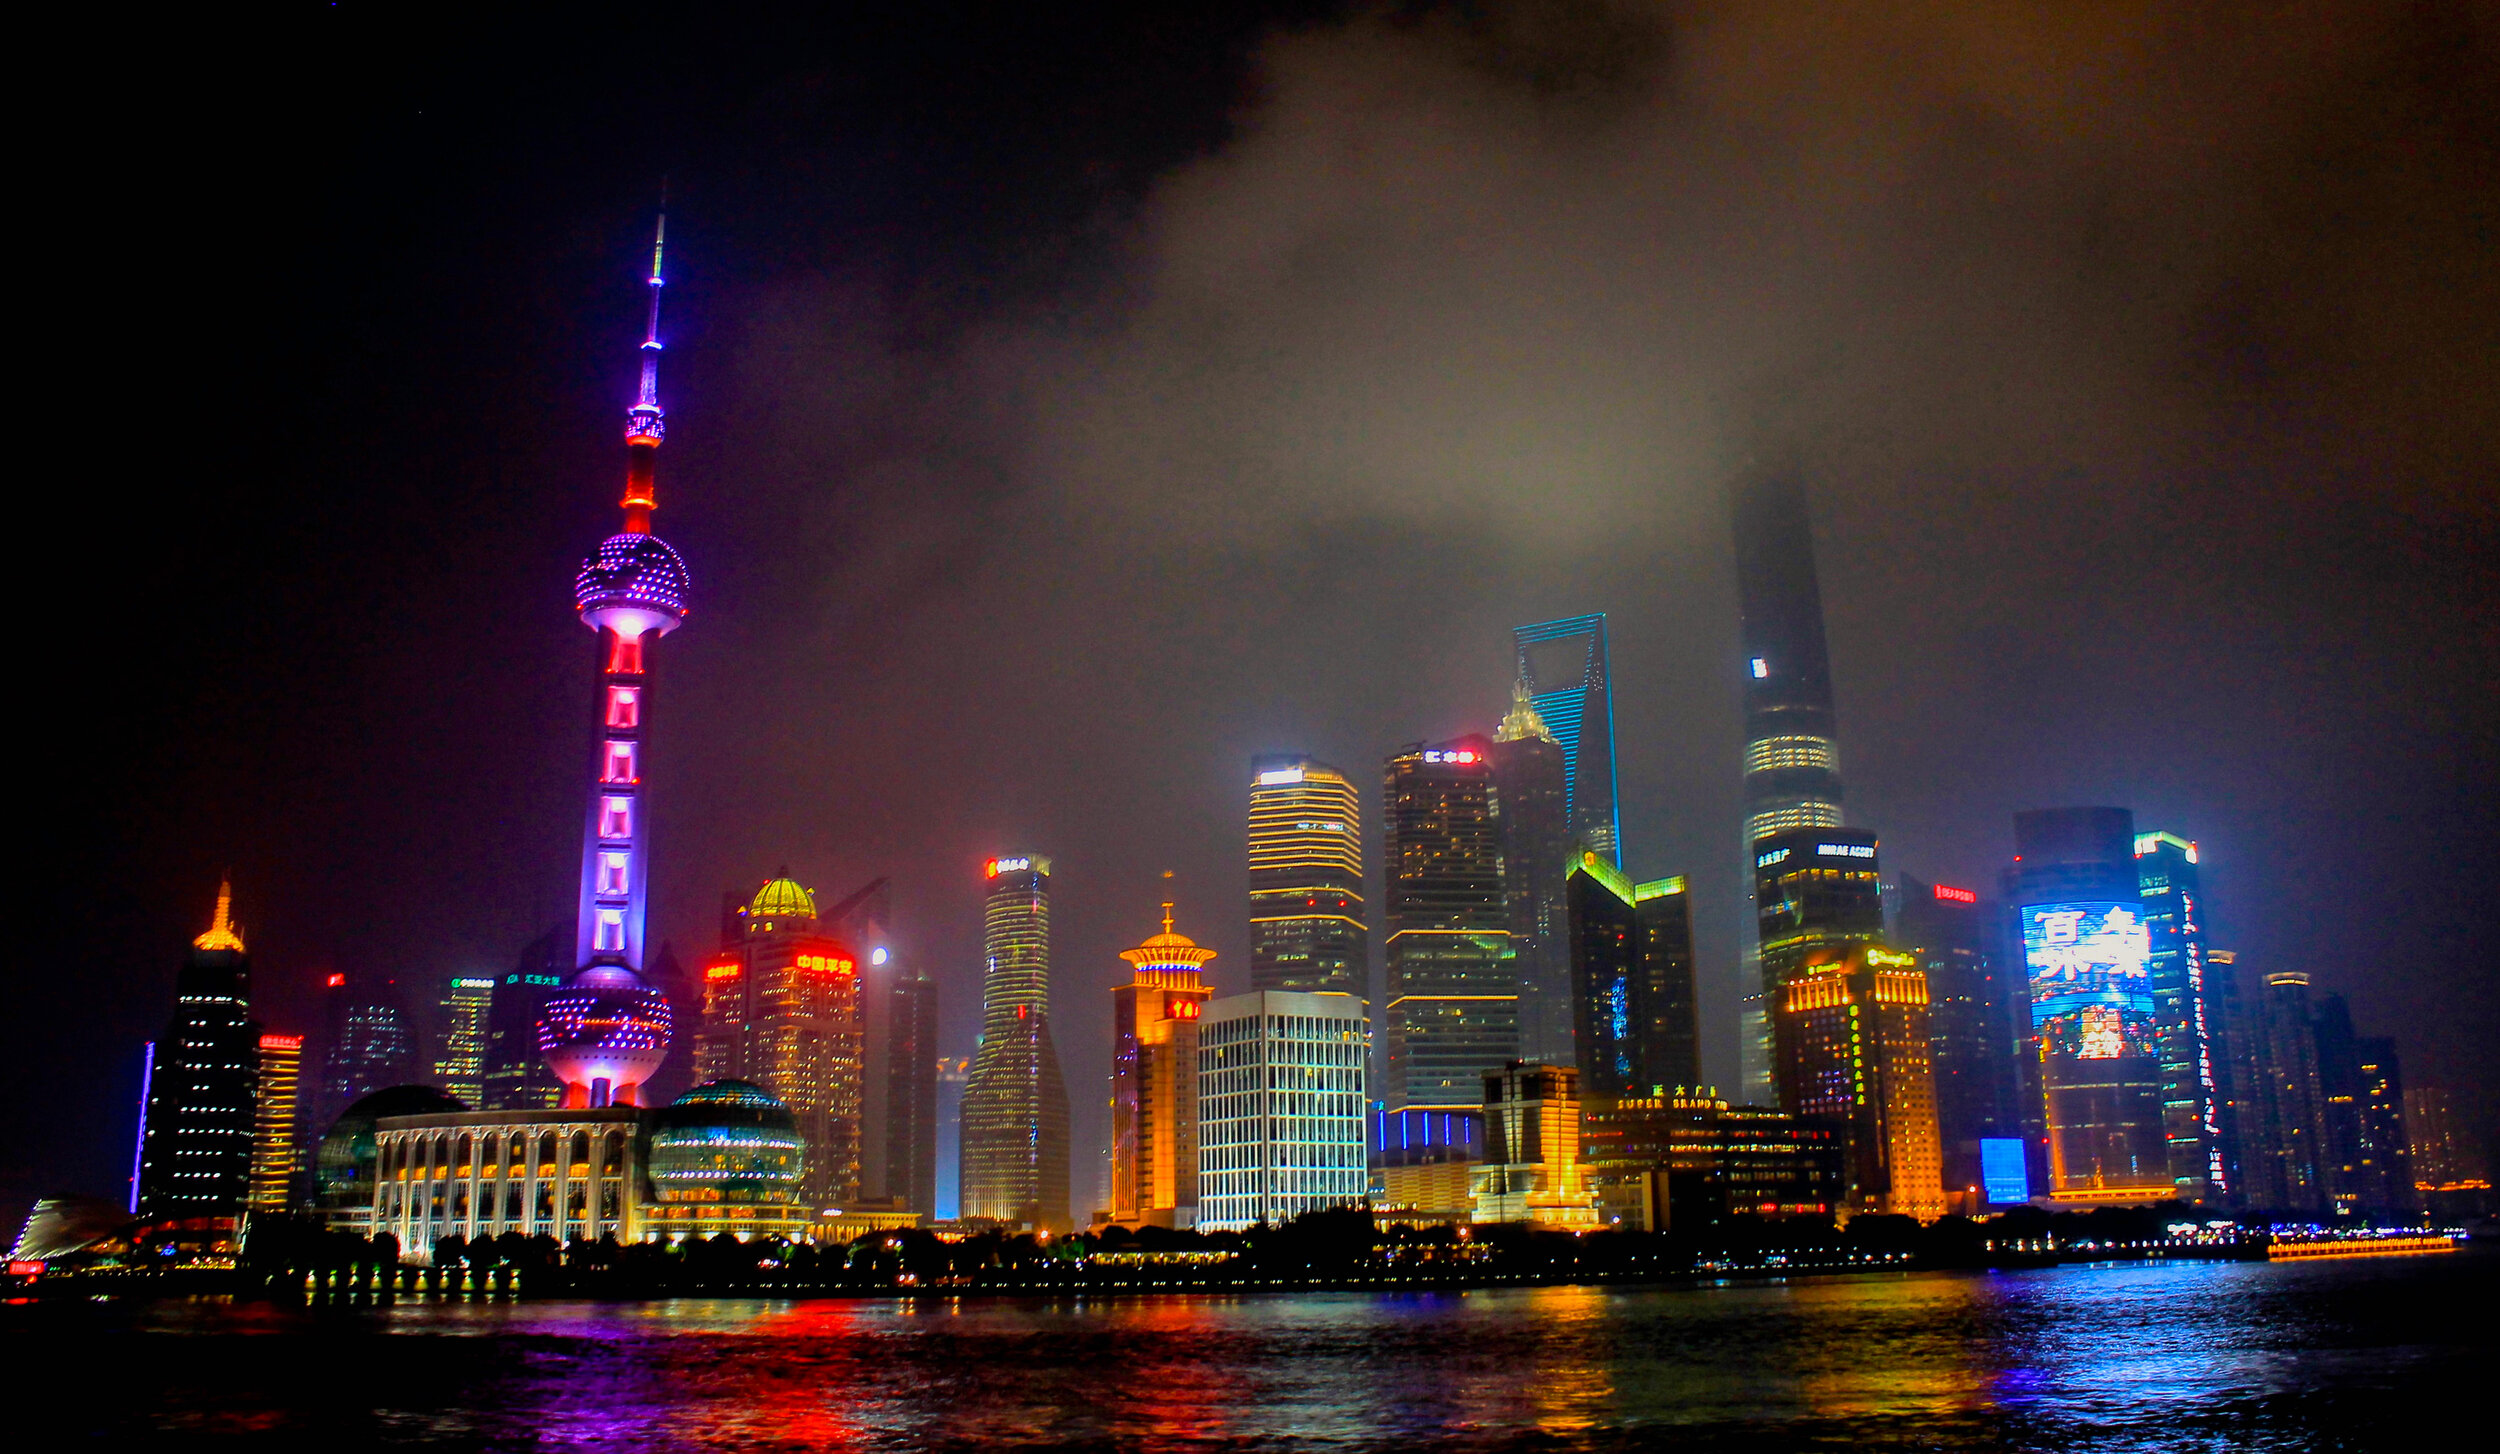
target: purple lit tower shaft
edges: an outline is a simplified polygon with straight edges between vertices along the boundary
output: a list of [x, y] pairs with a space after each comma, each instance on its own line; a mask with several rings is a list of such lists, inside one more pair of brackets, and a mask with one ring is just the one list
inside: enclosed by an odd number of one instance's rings
[[540, 1027], [541, 1049], [565, 1086], [568, 1105], [634, 1104], [636, 1088], [665, 1055], [670, 1030], [665, 999], [639, 979], [644, 959], [650, 823], [642, 777], [650, 706], [647, 653], [651, 642], [681, 625], [686, 610], [687, 575], [677, 552], [650, 532], [656, 452], [664, 436], [664, 414], [657, 400], [658, 322], [665, 216], [654, 245], [648, 330], [642, 348], [640, 389], [625, 426], [629, 457], [623, 532], [604, 541], [583, 566], [575, 584], [580, 617], [600, 638], [597, 748], [586, 819], [577, 929], [576, 976], [551, 999]]

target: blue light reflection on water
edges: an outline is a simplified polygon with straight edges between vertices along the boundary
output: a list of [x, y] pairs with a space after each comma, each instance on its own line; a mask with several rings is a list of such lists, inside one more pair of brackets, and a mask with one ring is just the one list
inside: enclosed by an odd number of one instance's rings
[[2111, 1450], [2369, 1448], [2463, 1391], [2491, 1361], [2487, 1315], [2500, 1257], [2467, 1256], [2297, 1265], [2137, 1264], [1998, 1275], [1909, 1274], [1677, 1289], [1542, 1288], [1411, 1295], [1328, 1294], [1158, 1299], [595, 1303], [404, 1303], [389, 1309], [297, 1311], [166, 1304], [92, 1329], [113, 1339], [123, 1382], [113, 1427], [187, 1432], [561, 1450], [1042, 1447], [1398, 1449], [1440, 1447], [1984, 1447]]

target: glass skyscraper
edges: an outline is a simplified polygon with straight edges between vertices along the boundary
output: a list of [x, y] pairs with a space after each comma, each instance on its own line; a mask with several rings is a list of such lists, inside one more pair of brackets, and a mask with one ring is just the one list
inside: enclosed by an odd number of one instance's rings
[[2235, 1106], [2230, 1082], [2228, 977], [2215, 974], [2207, 959], [2205, 914], [2196, 844], [2170, 832], [2138, 833], [2135, 850], [2149, 950], [2149, 977], [2159, 1049], [2164, 1126], [2173, 1179], [2182, 1200], [2226, 1200], [2235, 1186]]
[[784, 875], [762, 884], [735, 925], [738, 935], [705, 963], [702, 1025], [695, 1043], [696, 1074], [704, 1083], [731, 1078], [760, 1086], [793, 1116], [808, 1150], [800, 1191], [812, 1206], [847, 1205], [860, 1194], [864, 1074], [859, 958], [849, 943], [828, 933], [811, 892]]
[[1205, 1003], [1197, 1037], [1198, 1226], [1202, 1230], [1238, 1230], [1332, 1207], [1363, 1205], [1368, 1177], [1364, 1128], [1368, 1047], [1362, 1002], [1349, 995], [1257, 992]]
[[1365, 919], [1363, 847], [1358, 790], [1345, 773], [1305, 755], [1262, 755], [1252, 760], [1248, 825], [1251, 980], [1255, 990], [1344, 993], [1368, 998], [1368, 939]]
[[494, 978], [481, 976], [454, 976], [442, 1002], [446, 1018], [446, 1031], [441, 1054], [434, 1066], [435, 1079], [453, 1096], [474, 1107], [481, 1104], [495, 984]]
[[1597, 613], [1517, 627], [1514, 632], [1518, 679], [1527, 685], [1534, 710], [1562, 752], [1566, 774], [1565, 805], [1570, 835], [1577, 841], [1606, 855], [1620, 867], [1621, 851], [1610, 671], [1604, 614]]
[[1677, 1094], [1693, 1088], [1699, 1080], [1689, 906], [1682, 878], [1634, 885], [1594, 851], [1587, 851], [1566, 880], [1567, 942], [1573, 977], [1580, 1091], [1594, 1104], [1621, 1098]]
[[[1742, 840], [1750, 857], [1760, 857], [1762, 840], [1798, 829], [1838, 827], [1843, 821], [1834, 706], [1818, 576], [1802, 478], [1791, 469], [1754, 472], [1737, 490], [1734, 517], [1735, 559], [1740, 600], [1746, 745], [1744, 764], [1745, 820]], [[1740, 1069], [1745, 1099], [1766, 1102], [1772, 1093], [1769, 1005], [1762, 986], [1777, 982], [1771, 967], [1756, 962], [1741, 979]]]
[[983, 1031], [962, 1098], [960, 1216], [987, 1218], [1055, 1232], [1071, 1231], [1069, 1101], [1049, 1022], [1050, 933], [1049, 900], [1050, 860], [1023, 853], [991, 859], [985, 865]]
[[1990, 1138], [2020, 1140], [2022, 1119], [2012, 1114], [2017, 1081], [2016, 1034], [2008, 985], [2021, 983], [1991, 950], [1998, 909], [1973, 889], [1928, 883], [1903, 873], [1894, 941], [1916, 960], [1928, 984], [1930, 1035], [1945, 1191], [1955, 1210], [1973, 1214], [1986, 1205], [1982, 1142]]
[[[1564, 876], [1575, 855], [1569, 815], [1569, 766], [1557, 740], [1534, 707], [1526, 680], [1515, 684], [1513, 705], [1496, 732], [1492, 751], [1502, 830], [1504, 883], [1519, 994], [1520, 1054], [1539, 1063], [1574, 1064], [1575, 1031], [1570, 956], [1565, 940]], [[1591, 844], [1578, 851], [1600, 853], [1612, 865], [1616, 858]]]
[[1388, 759], [1384, 783], [1386, 964], [1386, 1107], [1481, 1108], [1482, 1076], [1517, 1057], [1518, 987], [1512, 961], [1490, 740], [1471, 735], [1442, 744], [1412, 744]]

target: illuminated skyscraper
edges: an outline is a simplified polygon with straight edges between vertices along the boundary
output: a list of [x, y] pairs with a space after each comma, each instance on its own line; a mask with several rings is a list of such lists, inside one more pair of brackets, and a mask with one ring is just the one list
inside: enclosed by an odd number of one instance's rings
[[2213, 974], [2207, 962], [2205, 910], [2196, 844], [2169, 832], [2137, 833], [2135, 852], [2150, 953], [2148, 972], [2158, 1038], [2165, 1137], [2178, 1196], [2189, 1201], [2224, 1200], [2232, 1192], [2235, 1133], [2228, 1046], [2228, 977]]
[[622, 531], [601, 543], [575, 577], [578, 616], [599, 638], [596, 745], [585, 819], [572, 978], [542, 1004], [538, 1028], [540, 1050], [564, 1087], [565, 1108], [639, 1105], [641, 1084], [665, 1060], [673, 1016], [664, 993], [642, 978], [651, 827], [645, 779], [651, 700], [649, 646], [681, 625], [688, 610], [688, 575], [679, 555], [651, 531], [657, 453], [666, 429], [657, 396], [658, 324], [665, 217], [655, 233], [639, 391], [627, 417], [628, 470]]
[[328, 1038], [322, 1063], [321, 1102], [316, 1124], [325, 1124], [353, 1102], [378, 1090], [418, 1080], [414, 1041], [398, 1002], [395, 984], [385, 979], [377, 987], [343, 971], [331, 971], [325, 978], [325, 1004]]
[[1365, 1068], [1369, 1052], [1362, 1001], [1350, 995], [1255, 992], [1207, 1003], [1200, 1024], [1198, 1072], [1199, 1229], [1238, 1230], [1332, 1207], [1363, 1205], [1368, 1177], [1364, 1130]]
[[785, 874], [762, 884], [734, 925], [738, 936], [706, 962], [703, 1022], [696, 1041], [696, 1074], [701, 1081], [740, 1080], [763, 1086], [794, 1118], [808, 1148], [801, 1188], [814, 1208], [847, 1205], [859, 1196], [863, 1055], [857, 955], [846, 942], [825, 932], [812, 894]]
[[562, 985], [569, 972], [575, 931], [570, 923], [550, 928], [525, 949], [512, 969], [502, 976], [490, 999], [486, 1056], [479, 1102], [472, 1103], [485, 1110], [519, 1110], [551, 1108], [559, 1103], [563, 1089], [554, 1080], [537, 1048], [536, 1024], [546, 996]]
[[1597, 613], [1514, 628], [1518, 679], [1528, 687], [1532, 708], [1563, 755], [1565, 774], [1564, 807], [1569, 838], [1608, 856], [1620, 866], [1621, 852], [1610, 672], [1604, 614]]
[[1368, 950], [1359, 795], [1352, 781], [1335, 768], [1302, 755], [1266, 755], [1253, 758], [1249, 816], [1249, 870], [1252, 985], [1263, 990], [1368, 994]]
[[249, 1019], [249, 962], [243, 938], [231, 919], [231, 885], [221, 884], [211, 927], [197, 938], [177, 980], [177, 1006], [154, 1049], [141, 1140], [137, 1209], [142, 1215], [231, 1216], [243, 1210], [249, 1192], [254, 1136], [259, 1027]]
[[1172, 903], [1164, 906], [1163, 931], [1120, 955], [1133, 966], [1132, 983], [1114, 988], [1110, 1214], [1113, 1222], [1128, 1227], [1156, 1226], [1189, 1228], [1198, 1211], [1198, 1053], [1202, 1015], [1211, 993], [1203, 981], [1203, 967], [1217, 955], [1173, 931]]
[[1392, 1111], [1412, 1106], [1473, 1111], [1481, 1106], [1482, 1076], [1516, 1058], [1518, 992], [1509, 943], [1509, 914], [1502, 873], [1501, 839], [1487, 738], [1473, 735], [1438, 745], [1412, 744], [1389, 759], [1385, 773], [1387, 1037], [1385, 1103]]
[[[1503, 840], [1503, 874], [1519, 995], [1520, 1041], [1524, 1058], [1540, 1063], [1575, 1064], [1573, 990], [1566, 932], [1563, 879], [1574, 852], [1569, 810], [1569, 765], [1555, 737], [1537, 712], [1525, 679], [1515, 684], [1513, 704], [1496, 733], [1491, 749]], [[1592, 844], [1580, 851], [1600, 853], [1612, 865], [1619, 857]]]
[[2013, 1112], [2018, 1066], [2009, 982], [2019, 985], [2019, 976], [2009, 976], [1991, 950], [1998, 910], [1975, 890], [1927, 883], [1904, 873], [1894, 938], [1903, 952], [1912, 955], [1927, 980], [1930, 1003], [1928, 1015], [1946, 1192], [1959, 1212], [1974, 1213], [1984, 1206], [1983, 1142], [1991, 1138], [2021, 1140], [2023, 1120]]
[[983, 1032], [963, 1094], [961, 1118], [961, 1216], [989, 1218], [1055, 1232], [1071, 1231], [1069, 1102], [1049, 1019], [1049, 859], [1027, 854], [993, 858], [985, 863]]
[[[1817, 569], [1802, 479], [1792, 470], [1757, 471], [1739, 487], [1735, 505], [1735, 554], [1740, 599], [1746, 743], [1744, 845], [1758, 860], [1768, 837], [1804, 829], [1838, 827], [1843, 821], [1834, 706]], [[1767, 965], [1743, 977], [1740, 1047], [1745, 1098], [1768, 1100], [1771, 1084], [1768, 986], [1775, 988], [1780, 978]]]
[[2176, 1190], [2162, 1116], [2159, 1047], [2150, 966], [2152, 948], [2136, 863], [2132, 813], [2116, 808], [2070, 808], [2017, 813], [2014, 821], [2018, 857], [2007, 873], [2007, 896], [2024, 950], [2029, 1006], [2027, 1033], [2037, 1070], [2049, 1192], [2055, 1198], [2078, 1202], [2122, 1202], [2169, 1198]]
[[936, 1212], [938, 1137], [938, 1004], [936, 983], [917, 962], [898, 968], [888, 996], [886, 1092], [886, 1194], [901, 1197], [909, 1209], [934, 1219]]
[[1782, 1106], [1794, 1114], [1845, 1123], [1849, 1129], [1850, 1205], [1861, 1210], [1933, 1219], [1945, 1213], [1928, 1022], [1928, 986], [1913, 957], [1864, 941], [1818, 947], [1783, 986], [1773, 1023]]
[[448, 1093], [470, 1105], [481, 1105], [495, 983], [492, 977], [454, 976], [442, 1003], [447, 1017], [443, 1052], [434, 1066], [435, 1079]]
[[1633, 885], [1600, 854], [1587, 850], [1566, 881], [1567, 944], [1573, 969], [1579, 1053], [1577, 1091], [1595, 1105], [1628, 1096], [1670, 1095], [1695, 1086], [1699, 1080], [1689, 908], [1682, 878]]
[[1762, 987], [1771, 996], [1799, 973], [1816, 950], [1880, 939], [1884, 930], [1878, 838], [1863, 830], [1829, 827], [1784, 830], [1755, 841], [1753, 860], [1753, 890]]
[[2469, 1126], [2459, 1116], [2450, 1093], [2444, 1087], [2408, 1086], [2402, 1091], [2403, 1123], [2407, 1136], [2407, 1149], [2417, 1192], [2425, 1198], [2432, 1216], [2441, 1220], [2483, 1215], [2491, 1199], [2492, 1186], [2488, 1161]]
[[250, 1174], [250, 1210], [261, 1214], [289, 1211], [297, 1197], [300, 1137], [298, 1104], [303, 1036], [262, 1033], [257, 1040], [257, 1088]]

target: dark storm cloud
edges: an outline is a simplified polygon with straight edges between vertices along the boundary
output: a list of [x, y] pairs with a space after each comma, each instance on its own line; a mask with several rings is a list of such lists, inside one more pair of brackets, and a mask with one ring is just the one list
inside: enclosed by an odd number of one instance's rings
[[[1529, 7], [1296, 29], [1264, 45], [1229, 143], [1158, 180], [1068, 287], [934, 342], [913, 341], [853, 286], [790, 280], [755, 298], [739, 367], [800, 515], [846, 521], [841, 568], [794, 587], [823, 625], [793, 649], [857, 662], [874, 721], [825, 712], [828, 815], [958, 878], [983, 850], [1034, 844], [1061, 855], [1061, 1017], [1073, 1076], [1099, 1073], [1111, 951], [1147, 929], [1159, 868], [1180, 866], [1185, 926], [1225, 948], [1218, 981], [1240, 985], [1238, 777], [1249, 751], [1308, 746], [1364, 774], [1398, 741], [1488, 727], [1502, 700], [1509, 624], [1587, 608], [1614, 613], [1629, 841], [1640, 872], [1692, 872], [1709, 893], [1703, 950], [1722, 1012], [1736, 963], [1735, 742], [1723, 487], [1749, 455], [1796, 458], [1815, 484], [1854, 807], [1906, 869], [1989, 884], [2015, 807], [2107, 799], [2208, 841], [2225, 941], [2318, 969], [2388, 1024], [2466, 987], [2382, 972], [2408, 837], [2456, 825], [2442, 785], [2488, 784], [2490, 626], [2443, 615], [2443, 592], [2489, 593], [2426, 539], [2489, 547], [2493, 298], [2490, 33], [2461, 9], [2055, 7]], [[957, 967], [972, 959], [968, 882], [930, 903], [928, 931]], [[880, 762], [873, 785], [837, 787], [833, 762]], [[2425, 1043], [2429, 1063], [2466, 1074], [2464, 1047]], [[2330, 874], [2375, 907], [2303, 892]], [[949, 979], [967, 1034], [973, 977]]]

